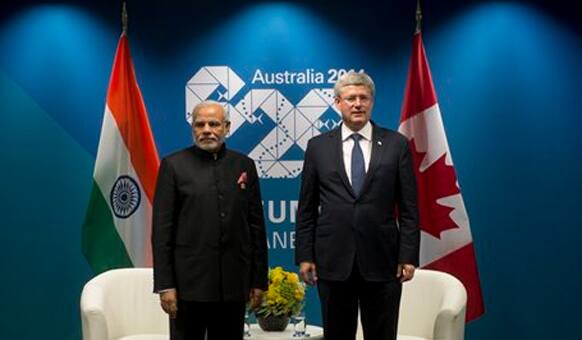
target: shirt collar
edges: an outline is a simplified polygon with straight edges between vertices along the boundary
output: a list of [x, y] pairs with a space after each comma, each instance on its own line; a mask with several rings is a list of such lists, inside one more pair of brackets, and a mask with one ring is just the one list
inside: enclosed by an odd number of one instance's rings
[[344, 124], [342, 123], [341, 127], [341, 131], [342, 141], [346, 141], [352, 134], [357, 133], [361, 135], [365, 140], [370, 141], [372, 140], [372, 125], [370, 121], [369, 121], [358, 131], [354, 131], [352, 130]]

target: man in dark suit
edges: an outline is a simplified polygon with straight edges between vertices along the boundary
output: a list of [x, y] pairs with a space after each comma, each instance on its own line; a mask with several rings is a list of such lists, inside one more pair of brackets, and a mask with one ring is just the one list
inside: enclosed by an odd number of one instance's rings
[[252, 304], [260, 303], [262, 292], [267, 289], [267, 245], [258, 177], [254, 163], [250, 158], [226, 148], [224, 143], [230, 124], [223, 106], [216, 102], [209, 101], [198, 104], [194, 109], [192, 116], [192, 130], [196, 145], [170, 155], [161, 161], [153, 208], [153, 227], [152, 240], [154, 260], [154, 291], [159, 293], [162, 308], [170, 317], [170, 335], [172, 340], [187, 340], [204, 339], [206, 333], [209, 340], [242, 339], [245, 305], [250, 298]]
[[402, 282], [412, 279], [419, 257], [419, 239], [416, 184], [407, 139], [396, 132], [379, 127], [370, 121], [374, 100], [375, 88], [372, 79], [365, 73], [348, 72], [334, 86], [335, 104], [341, 113], [343, 122], [340, 127], [311, 139], [308, 144], [305, 156], [296, 228], [296, 259], [302, 277], [309, 284], [317, 283], [322, 310], [325, 340], [355, 339], [359, 306], [365, 339], [387, 340], [396, 338]]

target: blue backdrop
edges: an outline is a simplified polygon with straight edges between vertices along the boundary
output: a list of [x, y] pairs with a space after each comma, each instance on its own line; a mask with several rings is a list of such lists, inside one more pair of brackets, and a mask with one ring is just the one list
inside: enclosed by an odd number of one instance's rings
[[[578, 312], [581, 301], [582, 267], [577, 263], [582, 235], [577, 210], [582, 187], [581, 127], [582, 43], [574, 3], [456, 1], [424, 5], [424, 40], [450, 146], [471, 222], [487, 313], [467, 326], [467, 340], [520, 339], [582, 338]], [[80, 339], [79, 297], [83, 284], [93, 276], [80, 251], [80, 233], [88, 199], [111, 65], [120, 30], [120, 3], [115, 1], [86, 4], [81, 1], [57, 4], [26, 2], [0, 5], [0, 182], [1, 236], [0, 289], [5, 295], [0, 307], [0, 339]], [[129, 35], [134, 62], [160, 156], [191, 144], [191, 134], [185, 119], [187, 83], [204, 66], [225, 66], [245, 83], [229, 101], [234, 107], [252, 90], [275, 90], [293, 105], [298, 105], [311, 90], [331, 88], [328, 80], [343, 69], [364, 69], [376, 79], [377, 97], [373, 118], [381, 125], [397, 129], [410, 52], [416, 1], [300, 2], [240, 2], [189, 4], [128, 2]], [[270, 262], [292, 268], [293, 211], [300, 181], [288, 175], [286, 179], [261, 179], [269, 230]], [[274, 125], [266, 113], [257, 111], [254, 116], [265, 118], [263, 130], [244, 125], [232, 135], [229, 145], [249, 153]], [[269, 74], [286, 72], [322, 72], [323, 82], [269, 84]], [[315, 323], [321, 322], [314, 290], [309, 293], [308, 319]], [[301, 159], [301, 150], [293, 147], [277, 158], [291, 161]], [[321, 109], [322, 120], [332, 124], [339, 119], [332, 110]], [[223, 86], [209, 96], [217, 97], [229, 88]]]

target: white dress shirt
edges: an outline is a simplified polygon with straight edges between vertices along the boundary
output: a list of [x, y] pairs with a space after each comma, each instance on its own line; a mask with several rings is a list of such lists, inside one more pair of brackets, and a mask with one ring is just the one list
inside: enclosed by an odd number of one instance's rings
[[359, 142], [361, 148], [363, 153], [366, 174], [367, 173], [369, 166], [372, 148], [372, 124], [368, 121], [361, 130], [356, 132], [352, 130], [344, 124], [341, 125], [341, 132], [343, 156], [344, 166], [350, 185], [352, 180], [351, 175], [351, 168], [352, 150], [354, 146], [354, 139], [350, 138], [352, 134], [357, 133], [361, 135], [362, 137]]

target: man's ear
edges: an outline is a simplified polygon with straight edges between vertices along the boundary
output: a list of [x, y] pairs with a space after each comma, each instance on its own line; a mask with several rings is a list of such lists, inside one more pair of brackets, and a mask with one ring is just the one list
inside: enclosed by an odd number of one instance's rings
[[225, 136], [230, 136], [230, 130], [231, 122], [229, 121], [225, 121]]

